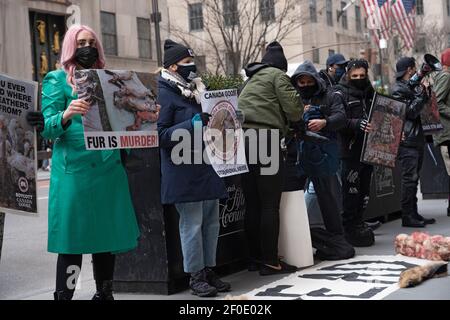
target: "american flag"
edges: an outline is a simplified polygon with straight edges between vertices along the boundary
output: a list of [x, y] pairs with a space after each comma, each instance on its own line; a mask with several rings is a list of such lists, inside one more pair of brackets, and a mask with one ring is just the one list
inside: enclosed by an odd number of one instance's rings
[[414, 45], [415, 29], [415, 10], [416, 0], [392, 0], [391, 7], [392, 5], [392, 14], [394, 21], [394, 23], [399, 33], [403, 40], [404, 44], [407, 49], [411, 49]]
[[390, 24], [390, 11], [389, 0], [362, 0], [362, 3], [367, 16], [368, 28], [372, 30], [373, 36], [376, 43], [379, 44], [380, 37], [378, 36], [381, 35], [385, 40], [389, 39], [391, 31]]
[[389, 39], [395, 26], [403, 40], [405, 47], [409, 49], [413, 47], [415, 30], [415, 22], [414, 18], [415, 14], [415, 0], [361, 0], [367, 16], [368, 26], [372, 31], [374, 39], [379, 46], [379, 33], [385, 40]]

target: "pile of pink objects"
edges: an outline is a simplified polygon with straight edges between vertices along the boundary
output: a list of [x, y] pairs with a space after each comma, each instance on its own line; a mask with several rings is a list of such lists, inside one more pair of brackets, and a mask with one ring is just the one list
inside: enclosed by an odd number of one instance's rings
[[446, 237], [439, 235], [430, 236], [429, 234], [422, 232], [415, 232], [410, 235], [402, 234], [397, 235], [395, 239], [395, 248], [397, 253], [407, 256], [436, 261], [442, 260], [443, 261], [450, 261], [450, 237]]

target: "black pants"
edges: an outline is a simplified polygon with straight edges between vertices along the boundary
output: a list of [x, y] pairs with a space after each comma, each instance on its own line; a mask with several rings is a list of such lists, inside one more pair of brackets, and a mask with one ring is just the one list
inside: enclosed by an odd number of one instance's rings
[[[275, 145], [271, 145], [270, 136], [267, 136], [262, 143], [267, 145], [269, 150], [278, 153], [279, 165], [278, 171], [273, 175], [261, 175], [261, 168], [267, 168], [269, 165], [262, 165], [258, 155], [257, 164], [249, 164], [249, 172], [242, 176], [242, 185], [246, 202], [245, 229], [249, 251], [249, 258], [265, 264], [274, 265], [278, 265], [278, 248], [279, 226], [279, 209], [283, 185], [283, 162], [279, 140]], [[247, 161], [249, 161], [249, 140], [245, 141]], [[263, 138], [258, 133], [258, 146]]]
[[[56, 291], [72, 292], [73, 295], [80, 271], [81, 273], [82, 259], [82, 254], [59, 254], [57, 262], [56, 285]], [[93, 269], [94, 279], [97, 281], [113, 280], [115, 260], [115, 255], [108, 253], [98, 253], [92, 255]]]
[[420, 171], [422, 166], [424, 154], [424, 150], [421, 146], [417, 148], [400, 146], [398, 158], [401, 164], [402, 182], [402, 216], [412, 216], [418, 213], [417, 203], [418, 201], [417, 196], [419, 177], [420, 179]]
[[363, 223], [363, 215], [369, 201], [371, 179], [373, 168], [372, 166], [360, 162], [359, 159], [351, 159], [343, 159], [342, 164], [342, 170], [341, 174], [342, 182], [343, 208], [343, 219], [344, 227], [354, 227]]
[[314, 177], [310, 178], [314, 186], [318, 202], [326, 230], [333, 234], [343, 234], [342, 216], [341, 216], [342, 206], [340, 202], [341, 196], [340, 198], [341, 187], [338, 179], [336, 175], [325, 177]]

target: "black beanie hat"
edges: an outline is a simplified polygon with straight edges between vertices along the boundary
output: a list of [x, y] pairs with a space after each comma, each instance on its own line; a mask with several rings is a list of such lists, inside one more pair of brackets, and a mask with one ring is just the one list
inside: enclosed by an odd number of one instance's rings
[[183, 45], [177, 43], [169, 39], [166, 39], [164, 45], [164, 60], [163, 64], [164, 68], [168, 68], [171, 65], [175, 64], [181, 60], [187, 57], [194, 57], [194, 54], [192, 50]]
[[261, 62], [285, 71], [287, 71], [288, 67], [287, 58], [286, 60], [282, 46], [276, 41], [274, 41], [267, 46], [265, 55], [263, 57]]

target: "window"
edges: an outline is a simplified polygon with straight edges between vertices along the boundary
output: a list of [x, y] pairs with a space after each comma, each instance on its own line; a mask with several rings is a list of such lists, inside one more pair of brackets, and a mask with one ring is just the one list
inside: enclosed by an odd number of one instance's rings
[[142, 58], [147, 59], [151, 59], [152, 57], [151, 42], [151, 34], [150, 21], [149, 19], [141, 18], [137, 17], [137, 23], [139, 51], [139, 57]]
[[329, 49], [328, 52], [328, 56], [331, 56], [335, 54], [335, 50], [331, 49]]
[[[344, 29], [348, 29], [348, 22], [347, 15], [347, 11], [343, 11], [341, 16], [340, 18], [342, 22], [341, 21], [342, 25], [342, 26]], [[346, 6], [346, 2], [341, 2], [341, 10]]]
[[314, 48], [313, 46], [313, 54], [312, 52], [313, 58], [312, 56], [313, 63], [318, 63], [316, 64], [320, 63], [320, 52], [318, 48]]
[[450, 32], [448, 35], [448, 45], [446, 46], [450, 47]]
[[195, 3], [193, 4], [189, 4], [188, 12], [189, 16], [189, 21], [190, 31], [203, 30], [203, 20], [202, 3]]
[[197, 72], [198, 74], [202, 74], [206, 72], [206, 58], [204, 55], [200, 56], [201, 55], [196, 55], [194, 59], [195, 59], [195, 63], [197, 67]]
[[333, 26], [333, 22], [332, 5], [332, 0], [327, 0], [326, 3], [326, 9], [327, 25], [329, 26]]
[[359, 6], [355, 6], [355, 11], [356, 27], [356, 31], [358, 32], [362, 32], [362, 25], [361, 14], [361, 10]]
[[450, 0], [446, 0], [447, 15], [450, 16]]
[[422, 53], [426, 52], [426, 36], [424, 34], [420, 34], [418, 38], [415, 45], [415, 51], [418, 53]]
[[423, 0], [417, 0], [416, 3], [416, 14], [419, 15], [424, 15], [424, 11]]
[[275, 11], [274, 0], [260, 0], [260, 7], [261, 21], [264, 22], [270, 22], [275, 20]]
[[104, 49], [105, 54], [112, 55], [118, 55], [117, 42], [116, 19], [115, 13], [103, 12], [102, 10], [101, 15], [101, 27], [102, 37]]
[[230, 26], [234, 26], [239, 24], [238, 9], [238, 5], [237, 0], [223, 0], [223, 10], [224, 20], [225, 26], [229, 27]]
[[311, 0], [309, 1], [310, 17], [312, 23], [318, 22], [317, 21], [317, 5], [316, 0]]

